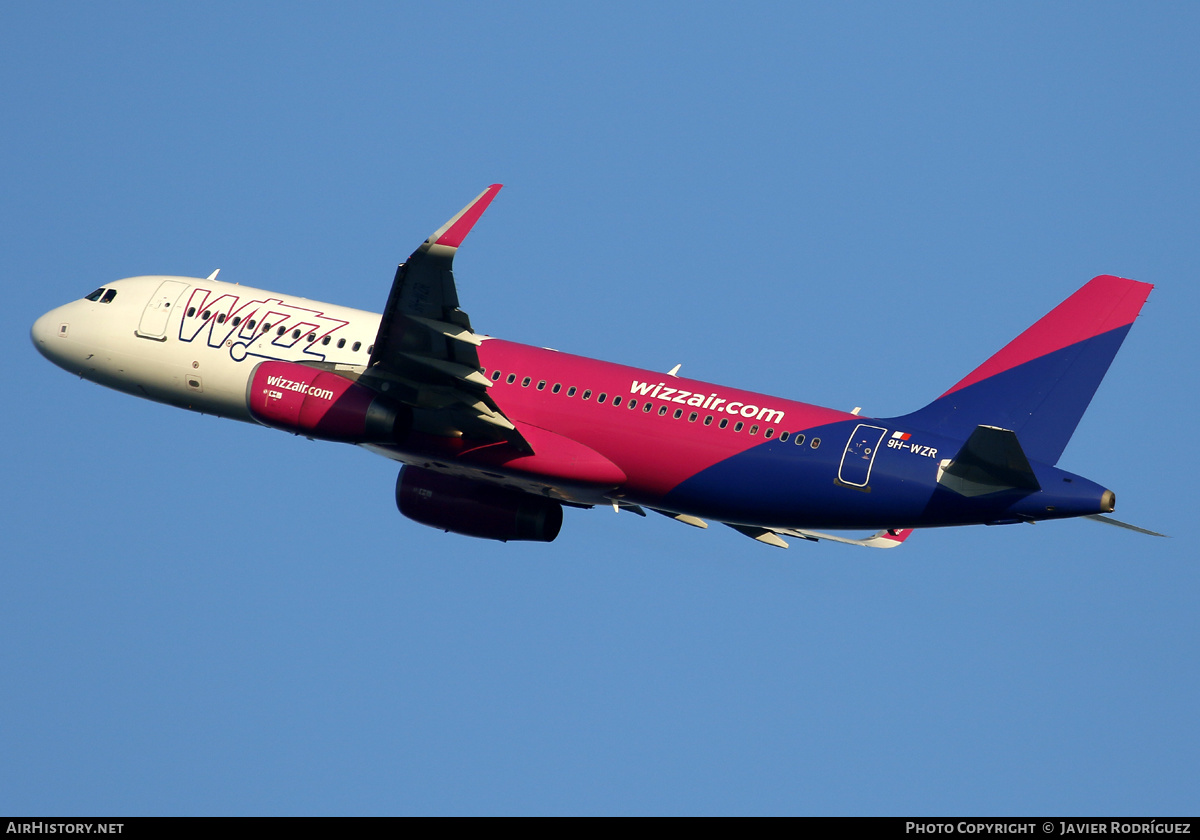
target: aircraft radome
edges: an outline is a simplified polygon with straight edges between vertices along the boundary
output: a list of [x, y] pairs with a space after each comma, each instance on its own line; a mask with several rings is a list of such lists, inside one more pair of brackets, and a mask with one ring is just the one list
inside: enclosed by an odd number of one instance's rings
[[[1102, 515], [1114, 511], [1114, 492], [1055, 465], [1152, 288], [1149, 284], [1111, 276], [1096, 277], [931, 403], [903, 417], [874, 418], [680, 377], [529, 346], [477, 333], [460, 305], [451, 268], [457, 249], [501, 188], [493, 184], [426, 240], [398, 269], [382, 315], [206, 278], [143, 276], [118, 280], [40, 317], [31, 329], [34, 346], [54, 364], [92, 381], [140, 397], [319, 439], [357, 444], [401, 463], [395, 496], [401, 514], [438, 529], [490, 539], [552, 541], [563, 523], [563, 507], [611, 506], [644, 515], [647, 509], [700, 528], [719, 521], [763, 543], [785, 547], [784, 537], [833, 540], [869, 547], [897, 547], [915, 528], [1021, 523], [1081, 516], [1130, 527]], [[827, 530], [870, 530], [874, 536], [851, 538]]]

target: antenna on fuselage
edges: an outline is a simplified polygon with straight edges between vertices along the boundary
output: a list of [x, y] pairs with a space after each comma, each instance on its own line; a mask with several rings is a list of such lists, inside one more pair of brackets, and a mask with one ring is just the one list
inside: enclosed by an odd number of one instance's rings
[[219, 267], [211, 273], [206, 279], [209, 281], [215, 281], [220, 271]]
[[681, 363], [675, 365], [669, 372], [668, 370], [668, 375], [673, 376], [673, 377], [677, 376], [679, 371], [681, 367]]

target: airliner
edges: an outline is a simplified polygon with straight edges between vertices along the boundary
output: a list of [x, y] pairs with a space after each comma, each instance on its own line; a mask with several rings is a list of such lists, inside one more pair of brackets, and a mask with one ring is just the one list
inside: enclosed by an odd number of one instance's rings
[[[685, 378], [677, 368], [663, 374], [477, 334], [459, 303], [452, 267], [457, 250], [502, 186], [491, 185], [427, 239], [397, 270], [383, 315], [218, 281], [218, 269], [206, 278], [143, 276], [119, 280], [37, 318], [30, 333], [36, 349], [57, 366], [91, 381], [135, 396], [318, 439], [362, 446], [400, 463], [395, 500], [402, 515], [444, 531], [496, 540], [554, 541], [561, 528], [564, 508], [611, 507], [641, 515], [654, 512], [701, 529], [720, 522], [761, 543], [787, 548], [785, 537], [890, 549], [902, 544], [914, 529], [978, 524], [997, 525], [1086, 517], [1153, 534], [1106, 516], [1115, 508], [1114, 492], [1055, 465], [1153, 286], [1112, 276], [1096, 277], [935, 400], [910, 414], [880, 419]], [[861, 537], [830, 532], [857, 530], [871, 535]]]

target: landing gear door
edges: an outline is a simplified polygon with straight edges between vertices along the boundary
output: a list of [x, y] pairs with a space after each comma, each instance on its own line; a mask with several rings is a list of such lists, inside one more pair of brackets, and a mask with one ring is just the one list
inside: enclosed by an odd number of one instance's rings
[[188, 284], [184, 282], [173, 280], [164, 280], [150, 299], [144, 311], [136, 333], [140, 337], [148, 338], [161, 341], [165, 341], [168, 319], [175, 304]]
[[886, 429], [866, 424], [858, 424], [851, 435], [844, 451], [838, 475], [839, 480], [844, 484], [857, 487], [865, 487], [868, 482], [874, 458]]

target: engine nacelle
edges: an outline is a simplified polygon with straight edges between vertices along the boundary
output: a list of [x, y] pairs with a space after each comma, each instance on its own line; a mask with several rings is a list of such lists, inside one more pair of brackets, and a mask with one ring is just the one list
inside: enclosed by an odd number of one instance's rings
[[561, 529], [563, 514], [560, 502], [512, 489], [410, 466], [401, 468], [396, 487], [397, 506], [402, 514], [418, 522], [438, 529], [476, 537], [503, 541], [516, 540], [549, 542], [554, 540]]
[[411, 410], [364, 386], [329, 371], [287, 361], [264, 361], [253, 369], [247, 388], [247, 403], [251, 415], [261, 424], [311, 437], [350, 443], [398, 443], [406, 437], [412, 422]]

